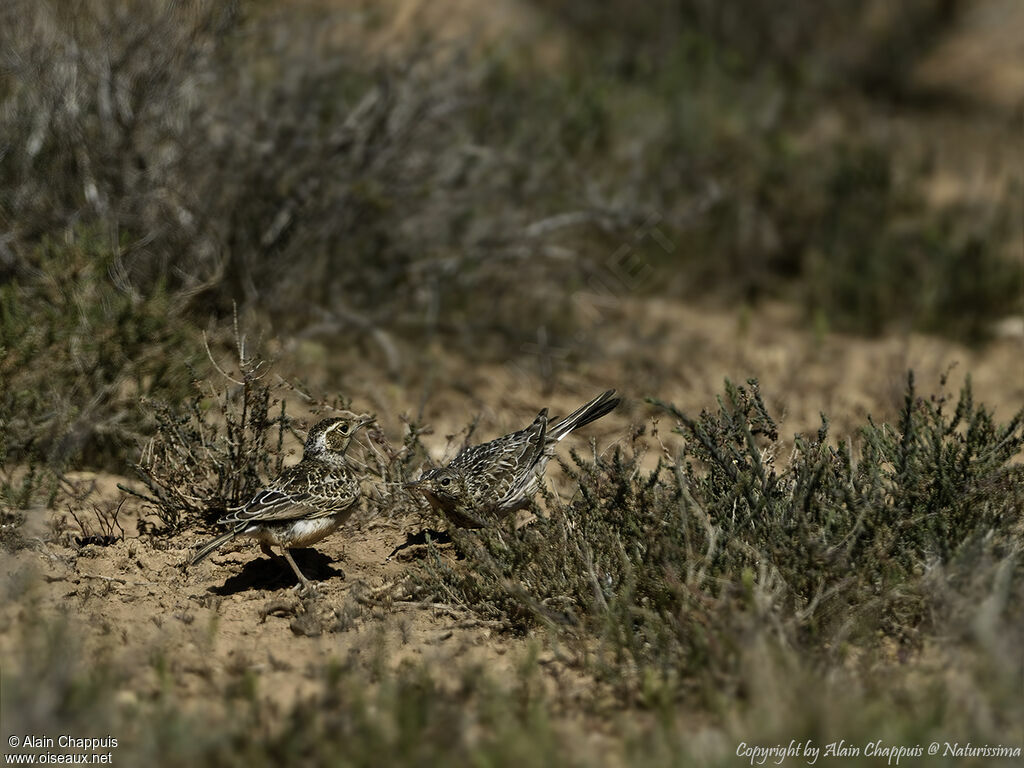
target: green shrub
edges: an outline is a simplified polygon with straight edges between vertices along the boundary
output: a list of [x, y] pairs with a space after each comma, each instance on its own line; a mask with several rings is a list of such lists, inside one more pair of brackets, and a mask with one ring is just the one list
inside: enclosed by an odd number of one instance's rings
[[45, 467], [57, 472], [72, 466], [122, 468], [125, 449], [148, 431], [150, 421], [139, 397], [155, 395], [178, 398], [187, 385], [181, 353], [189, 329], [173, 297], [158, 286], [143, 296], [118, 281], [120, 261], [116, 248], [95, 233], [80, 230], [64, 241], [47, 238], [20, 264], [11, 279], [0, 286], [0, 421], [3, 425], [4, 449], [8, 463]]
[[935, 210], [926, 204], [918, 187], [924, 180], [915, 176], [899, 185], [894, 179], [898, 167], [891, 149], [868, 143], [860, 145], [840, 145], [823, 154], [818, 165], [824, 169], [822, 204], [802, 224], [812, 234], [806, 258], [804, 304], [813, 312], [822, 313], [834, 328], [880, 334], [897, 323], [971, 342], [986, 340], [994, 322], [1020, 309], [1021, 266], [1005, 256], [1003, 245], [1009, 239], [1013, 217], [1007, 207], [989, 211], [958, 206]]
[[[234, 336], [237, 372], [226, 371], [214, 362], [223, 382], [219, 387], [208, 382], [193, 380], [191, 395], [179, 405], [156, 399], [146, 401], [155, 418], [155, 432], [144, 441], [136, 471], [146, 489], [142, 492], [122, 485], [125, 491], [142, 499], [156, 514], [161, 524], [159, 533], [172, 534], [189, 524], [211, 525], [229, 509], [241, 506], [255, 495], [267, 478], [279, 474], [283, 469], [285, 435], [293, 428], [282, 393], [284, 385], [270, 386], [265, 379], [269, 372], [266, 362], [248, 352], [235, 317]], [[212, 362], [214, 356], [207, 344], [207, 351]]]
[[760, 636], [812, 656], [842, 658], [851, 647], [870, 648], [882, 637], [913, 646], [932, 628], [927, 572], [941, 566], [953, 582], [971, 572], [981, 555], [1001, 559], [1017, 550], [1024, 491], [1024, 469], [1011, 461], [1024, 447], [1024, 412], [998, 427], [986, 409], [974, 403], [968, 383], [954, 406], [944, 398], [920, 399], [910, 378], [900, 421], [895, 425], [868, 423], [861, 431], [857, 451], [845, 442], [829, 445], [827, 421], [812, 438], [798, 436], [785, 468], [776, 467], [779, 435], [753, 380], [748, 388], [728, 384], [717, 411], [694, 419], [661, 402], [658, 407], [675, 418], [685, 443], [679, 453], [662, 455], [653, 470], [641, 471], [639, 448], [586, 459], [574, 455], [573, 477], [580, 491], [568, 505], [552, 504], [549, 515], [520, 530], [497, 528], [476, 533], [456, 532], [454, 538], [465, 561], [453, 562], [437, 550], [411, 573], [421, 592], [524, 630], [542, 623], [571, 643], [601, 674], [639, 696], [652, 675], [678, 693], [696, 684], [705, 692], [739, 689], [743, 648]]

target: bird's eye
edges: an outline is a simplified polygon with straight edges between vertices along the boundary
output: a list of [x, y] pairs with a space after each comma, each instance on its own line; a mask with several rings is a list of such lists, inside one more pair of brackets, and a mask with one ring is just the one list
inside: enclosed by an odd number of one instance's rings
[[451, 479], [446, 477], [440, 481], [442, 486], [447, 486], [451, 483]]
[[347, 424], [343, 424], [340, 428], [340, 430], [343, 434], [348, 432], [349, 430], [349, 425]]

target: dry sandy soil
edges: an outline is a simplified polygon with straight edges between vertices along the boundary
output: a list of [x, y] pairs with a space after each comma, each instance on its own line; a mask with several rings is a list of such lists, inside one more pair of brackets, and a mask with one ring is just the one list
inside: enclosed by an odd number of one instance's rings
[[[66, 511], [32, 514], [25, 532], [31, 546], [6, 559], [6, 573], [31, 575], [27, 594], [0, 605], [0, 647], [6, 655], [17, 641], [16, 627], [30, 613], [69, 609], [90, 654], [112, 650], [139, 674], [123, 686], [125, 701], [147, 696], [170, 683], [184, 699], [203, 705], [246, 670], [258, 676], [258, 694], [284, 708], [312, 690], [325, 661], [367, 663], [383, 650], [389, 665], [420, 657], [439, 670], [480, 659], [493, 671], [511, 670], [532, 641], [503, 633], [443, 604], [422, 604], [389, 599], [389, 589], [417, 554], [415, 546], [389, 560], [393, 549], [424, 528], [444, 528], [425, 511], [400, 518], [363, 515], [314, 549], [298, 553], [299, 564], [320, 584], [319, 597], [302, 600], [293, 592], [294, 577], [247, 542], [228, 546], [188, 572], [182, 567], [192, 548], [208, 534], [191, 531], [169, 539], [136, 536], [139, 518], [149, 512], [130, 498], [119, 515], [127, 536], [111, 546], [75, 544], [82, 531]], [[606, 386], [618, 387], [628, 399], [620, 409], [570, 441], [583, 451], [591, 437], [602, 451], [628, 435], [631, 425], [650, 424], [657, 412], [641, 399], [654, 393], [692, 412], [713, 407], [724, 377], [759, 376], [770, 407], [780, 416], [784, 434], [817, 428], [820, 410], [831, 414], [837, 435], [845, 435], [869, 413], [885, 419], [900, 405], [906, 369], [915, 368], [922, 392], [934, 391], [940, 374], [955, 363], [952, 386], [970, 370], [977, 398], [993, 406], [1003, 420], [1024, 402], [1024, 340], [1006, 337], [977, 352], [940, 340], [916, 336], [871, 340], [833, 336], [821, 339], [800, 328], [796, 314], [783, 307], [766, 307], [754, 316], [697, 310], [663, 301], [623, 303], [619, 335], [609, 334], [600, 359], [558, 375], [555, 391], [543, 396], [544, 382], [524, 366], [516, 373], [500, 366], [471, 369], [447, 357], [436, 362], [437, 395], [427, 398], [423, 416], [436, 430], [425, 439], [439, 461], [452, 453], [453, 436], [478, 414], [477, 436], [484, 440], [529, 421], [542, 404], [561, 414]], [[348, 373], [343, 386], [358, 407], [373, 408], [393, 440], [403, 428], [396, 417], [421, 394], [406, 387], [384, 386], [370, 364]], [[552, 687], [563, 697], [588, 696], [587, 682], [559, 663], [546, 663]], [[90, 504], [120, 498], [116, 485], [133, 479], [81, 474], [76, 479], [95, 483], [95, 496], [76, 514], [90, 527]], [[169, 675], [163, 678], [152, 663], [153, 653], [164, 654]], [[657, 428], [661, 439], [670, 439], [671, 423], [662, 417]], [[561, 494], [571, 493], [554, 470], [552, 481]], [[303, 366], [296, 353], [278, 364]], [[748, 327], [737, 344], [737, 323]]]

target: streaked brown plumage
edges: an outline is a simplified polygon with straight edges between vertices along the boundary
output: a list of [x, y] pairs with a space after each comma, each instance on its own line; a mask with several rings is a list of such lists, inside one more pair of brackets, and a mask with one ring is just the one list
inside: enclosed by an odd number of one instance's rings
[[488, 442], [464, 449], [447, 466], [429, 470], [407, 487], [420, 493], [455, 526], [468, 528], [483, 528], [489, 520], [498, 519], [526, 506], [539, 487], [547, 464], [558, 442], [573, 431], [609, 413], [621, 402], [613, 390], [608, 390], [558, 422], [548, 425], [547, 409], [543, 409], [528, 427]]
[[202, 546], [190, 560], [190, 565], [195, 565], [225, 543], [242, 535], [257, 538], [264, 553], [275, 558], [271, 545], [281, 547], [286, 560], [296, 574], [303, 589], [312, 590], [312, 583], [300, 572], [288, 549], [310, 546], [326, 537], [345, 522], [354, 509], [360, 493], [359, 481], [346, 460], [345, 453], [355, 433], [363, 426], [374, 421], [373, 416], [349, 415], [321, 420], [309, 430], [301, 462], [286, 469], [246, 504], [220, 519], [218, 523], [232, 526], [231, 530]]

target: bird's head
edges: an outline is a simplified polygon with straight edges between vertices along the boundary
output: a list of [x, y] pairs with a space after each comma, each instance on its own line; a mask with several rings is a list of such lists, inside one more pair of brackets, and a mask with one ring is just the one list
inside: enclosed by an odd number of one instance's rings
[[420, 493], [428, 500], [433, 507], [444, 510], [453, 508], [467, 500], [469, 493], [462, 473], [449, 467], [439, 467], [426, 472], [416, 481], [406, 484], [406, 488]]
[[343, 456], [348, 448], [352, 438], [359, 429], [366, 425], [374, 422], [375, 417], [367, 414], [360, 415], [344, 412], [342, 416], [324, 419], [316, 423], [309, 431], [304, 449], [304, 458], [332, 455], [339, 455]]

